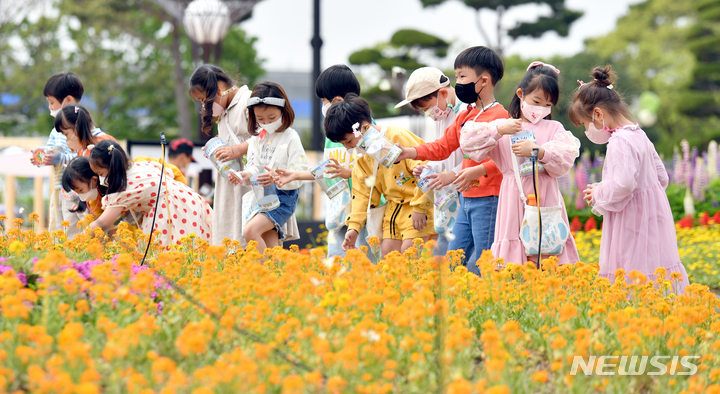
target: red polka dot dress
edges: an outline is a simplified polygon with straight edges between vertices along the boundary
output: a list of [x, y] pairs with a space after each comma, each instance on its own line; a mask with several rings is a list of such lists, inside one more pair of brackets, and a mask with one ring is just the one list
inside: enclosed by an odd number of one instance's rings
[[[159, 199], [157, 216], [155, 222], [155, 230], [161, 233], [159, 240], [163, 245], [180, 244], [179, 239], [193, 233], [199, 238], [211, 242], [212, 210], [202, 197], [188, 186], [174, 179], [171, 171], [166, 167]], [[156, 162], [133, 163], [127, 174], [128, 182], [126, 190], [108, 195], [103, 198], [103, 209], [120, 206], [124, 208], [124, 212], [132, 211], [138, 219], [142, 218], [142, 231], [149, 235], [156, 202], [160, 177], [161, 164]]]

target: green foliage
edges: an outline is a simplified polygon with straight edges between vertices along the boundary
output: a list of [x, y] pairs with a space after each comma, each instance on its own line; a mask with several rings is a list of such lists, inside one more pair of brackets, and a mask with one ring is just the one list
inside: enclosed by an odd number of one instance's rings
[[679, 108], [682, 112], [694, 117], [704, 117], [720, 115], [720, 0], [704, 0], [697, 3], [697, 23], [688, 30], [688, 48], [693, 54], [696, 62], [693, 71], [693, 82], [690, 88], [682, 94], [682, 99]]

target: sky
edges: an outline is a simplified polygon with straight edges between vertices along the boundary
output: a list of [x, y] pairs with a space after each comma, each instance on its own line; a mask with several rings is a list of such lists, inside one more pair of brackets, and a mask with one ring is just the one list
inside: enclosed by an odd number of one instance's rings
[[[449, 0], [436, 7], [422, 8], [420, 0], [321, 0], [321, 36], [323, 40], [321, 60], [322, 68], [339, 63], [347, 64], [349, 55], [355, 51], [383, 42], [387, 42], [395, 31], [406, 27], [430, 33], [453, 43], [447, 57], [437, 64], [430, 64], [442, 68], [451, 68], [454, 57], [463, 49], [471, 46], [488, 44], [481, 36], [476, 23], [476, 11], [459, 0]], [[252, 18], [242, 23], [241, 27], [250, 35], [258, 38], [255, 48], [265, 61], [264, 66], [266, 70], [279, 71], [310, 71], [312, 67], [312, 49], [310, 45], [313, 27], [312, 0], [263, 0], [254, 7]], [[525, 58], [558, 55], [572, 55], [583, 51], [585, 39], [604, 35], [614, 29], [617, 19], [627, 13], [630, 5], [638, 3], [643, 0], [602, 0], [602, 7], [597, 0], [566, 0], [566, 7], [586, 13], [572, 25], [568, 37], [561, 37], [555, 32], [545, 33], [540, 39], [522, 38], [505, 47], [505, 54], [520, 54]], [[533, 22], [538, 16], [549, 15], [549, 7], [529, 4], [511, 9], [503, 18], [503, 26], [511, 28], [519, 21]], [[495, 27], [498, 19], [493, 11], [483, 10], [480, 14], [481, 21], [487, 28], [491, 40], [496, 41]]]

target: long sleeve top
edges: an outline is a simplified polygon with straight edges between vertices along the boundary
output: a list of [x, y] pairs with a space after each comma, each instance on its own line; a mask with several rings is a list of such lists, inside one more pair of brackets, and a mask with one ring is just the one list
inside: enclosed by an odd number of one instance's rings
[[[258, 136], [254, 136], [249, 140], [248, 155], [248, 162], [246, 170], [255, 175], [262, 173], [265, 166], [274, 169], [281, 168], [296, 171], [308, 171], [308, 165], [307, 158], [298, 133], [293, 128], [289, 128], [282, 132], [267, 133], [261, 138]], [[300, 188], [304, 181], [292, 181], [280, 188], [283, 190], [292, 190]]]
[[[497, 128], [508, 120], [500, 119], [488, 123], [467, 122], [463, 128], [460, 143], [464, 154], [477, 161], [491, 158], [503, 174], [496, 223], [495, 240], [492, 247], [493, 255], [497, 258], [504, 258], [506, 262], [521, 264], [538, 256], [527, 256], [519, 234], [525, 210], [515, 178], [510, 136], [499, 134]], [[539, 175], [537, 186], [541, 207], [561, 206], [563, 219], [569, 229], [569, 224], [564, 202], [560, 194], [557, 179], [568, 172], [579, 155], [580, 141], [557, 121], [541, 120], [536, 124], [522, 122], [523, 130], [532, 130], [536, 138], [536, 143], [545, 149], [544, 157], [539, 161], [543, 164], [544, 169]], [[579, 259], [574, 240], [570, 234], [562, 252], [558, 257], [561, 263], [576, 263]], [[526, 195], [534, 194], [532, 176], [521, 176], [523, 191]]]
[[60, 159], [58, 163], [54, 165], [55, 183], [54, 187], [56, 190], [61, 188], [61, 181], [65, 166], [76, 156], [67, 145], [66, 138], [64, 135], [53, 128], [50, 133], [46, 146], [51, 147], [55, 146], [62, 148], [60, 155]]
[[[353, 229], [358, 231], [366, 225], [368, 201], [372, 189], [372, 207], [377, 207], [380, 201], [381, 194], [389, 201], [393, 201], [399, 204], [408, 204], [412, 206], [414, 212], [423, 213], [433, 209], [433, 204], [426, 194], [421, 191], [416, 185], [417, 180], [412, 174], [415, 167], [427, 162], [407, 159], [393, 165], [389, 168], [379, 165], [375, 179], [371, 179], [376, 164], [374, 159], [366, 154], [357, 159], [353, 170], [352, 211], [346, 222], [348, 229]], [[385, 136], [392, 142], [407, 147], [412, 147], [424, 143], [422, 139], [405, 129], [390, 126], [385, 129]]]

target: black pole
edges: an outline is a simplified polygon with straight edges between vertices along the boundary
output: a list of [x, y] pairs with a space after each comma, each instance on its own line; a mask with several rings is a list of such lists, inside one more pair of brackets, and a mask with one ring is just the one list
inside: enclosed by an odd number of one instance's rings
[[314, 34], [311, 43], [313, 50], [313, 68], [311, 84], [311, 95], [313, 104], [312, 109], [312, 150], [323, 150], [324, 146], [324, 135], [321, 128], [321, 101], [315, 97], [315, 83], [319, 76], [321, 71], [321, 64], [320, 60], [322, 41], [320, 34], [320, 0], [313, 0], [314, 6]]

